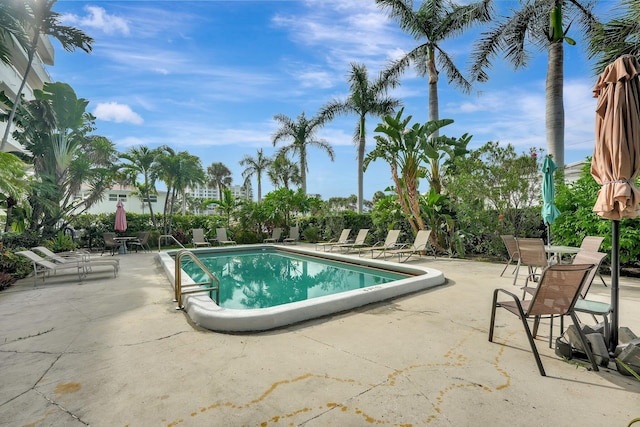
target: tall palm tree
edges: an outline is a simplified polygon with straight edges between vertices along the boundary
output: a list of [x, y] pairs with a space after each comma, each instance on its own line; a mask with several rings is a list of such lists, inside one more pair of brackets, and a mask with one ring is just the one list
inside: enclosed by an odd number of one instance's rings
[[299, 186], [302, 184], [299, 167], [283, 155], [278, 155], [272, 163], [267, 172], [267, 174], [272, 183], [277, 187], [283, 187], [289, 190], [289, 183]]
[[396, 76], [381, 76], [375, 81], [369, 81], [366, 65], [351, 63], [351, 71], [348, 79], [350, 86], [350, 95], [344, 100], [332, 100], [323, 107], [320, 113], [328, 119], [332, 119], [335, 115], [348, 114], [356, 114], [358, 119], [353, 138], [357, 148], [358, 204], [358, 212], [361, 213], [363, 208], [363, 165], [366, 143], [366, 115], [372, 115], [382, 117], [393, 112], [396, 107], [400, 106], [401, 102], [397, 99], [387, 96], [388, 89], [397, 85], [398, 81]]
[[401, 29], [414, 37], [420, 44], [407, 53], [400, 59], [392, 63], [386, 73], [391, 77], [397, 77], [402, 73], [413, 63], [419, 76], [428, 76], [429, 92], [428, 106], [429, 114], [429, 121], [439, 120], [438, 80], [440, 71], [444, 71], [449, 82], [460, 88], [466, 93], [471, 91], [472, 85], [463, 75], [454, 63], [452, 58], [443, 49], [443, 43], [452, 38], [461, 34], [477, 23], [488, 22], [491, 18], [491, 0], [483, 0], [465, 5], [458, 5], [448, 0], [424, 0], [418, 10], [414, 9], [413, 0], [376, 0], [377, 4], [388, 13], [391, 18], [397, 21]]
[[31, 37], [31, 41], [23, 47], [27, 54], [27, 65], [22, 80], [15, 97], [0, 146], [0, 151], [4, 150], [9, 137], [11, 128], [20, 99], [28, 78], [41, 36], [50, 36], [58, 40], [66, 51], [74, 51], [77, 47], [89, 54], [92, 50], [93, 39], [80, 30], [73, 27], [61, 25], [60, 20], [60, 14], [51, 10], [57, 0], [13, 0], [11, 11], [16, 13], [16, 19], [21, 22], [23, 26]]
[[280, 148], [276, 154], [276, 156], [292, 154], [297, 155], [299, 159], [299, 165], [303, 192], [306, 196], [307, 184], [307, 174], [308, 169], [307, 150], [308, 147], [316, 147], [321, 149], [328, 154], [332, 162], [335, 158], [335, 153], [331, 145], [325, 140], [316, 138], [316, 133], [326, 122], [322, 116], [315, 116], [308, 120], [303, 111], [295, 121], [289, 117], [283, 114], [278, 114], [274, 116], [274, 120], [282, 126], [272, 135], [273, 146], [276, 146], [278, 142], [286, 140], [291, 140], [290, 144]]
[[15, 37], [18, 42], [21, 46], [26, 46], [28, 43], [28, 39], [18, 18], [19, 13], [14, 9], [18, 6], [18, 2], [12, 1], [7, 1], [3, 2], [0, 2], [0, 62], [3, 62], [7, 64], [11, 63], [11, 59], [10, 54], [11, 50], [11, 46], [14, 42], [11, 36]]
[[223, 194], [223, 190], [230, 186], [232, 182], [232, 174], [229, 168], [221, 162], [214, 162], [207, 168], [207, 172], [209, 179], [209, 185], [217, 187], [218, 193], [218, 200], [222, 200]]
[[268, 156], [264, 156], [263, 149], [258, 149], [256, 157], [253, 157], [249, 155], [245, 155], [239, 162], [241, 166], [246, 166], [245, 170], [241, 173], [245, 181], [255, 175], [257, 179], [258, 197], [258, 202], [260, 202], [262, 197], [261, 189], [262, 175], [269, 167], [272, 163], [272, 161]]
[[[119, 156], [128, 162], [121, 165], [122, 169], [131, 176], [143, 199], [147, 201], [153, 227], [157, 229], [157, 225], [150, 196], [156, 193], [155, 183], [157, 178], [157, 172], [156, 163], [161, 150], [157, 149], [151, 149], [146, 146], [142, 145], [137, 147], [132, 147], [124, 153]], [[143, 178], [143, 183], [138, 183], [134, 180], [141, 174]]]
[[552, 155], [559, 168], [564, 168], [564, 118], [563, 89], [564, 41], [572, 45], [576, 42], [566, 35], [570, 25], [564, 26], [565, 22], [580, 24], [580, 32], [589, 37], [599, 24], [591, 11], [594, 4], [587, 2], [581, 3], [575, 0], [533, 0], [522, 3], [521, 9], [511, 9], [511, 15], [500, 20], [476, 43], [472, 57], [471, 77], [481, 82], [487, 81], [489, 77], [485, 69], [492, 67], [490, 60], [500, 52], [505, 52], [505, 58], [517, 69], [527, 66], [531, 55], [528, 49], [530, 45], [538, 49], [546, 49], [548, 54], [546, 82], [546, 132], [548, 153]]
[[620, 56], [627, 54], [633, 55], [640, 58], [640, 0], [622, 0], [618, 7], [616, 16], [609, 21], [605, 23], [595, 31], [589, 49], [590, 57], [599, 57], [594, 71], [599, 74], [603, 72], [607, 65], [613, 62]]

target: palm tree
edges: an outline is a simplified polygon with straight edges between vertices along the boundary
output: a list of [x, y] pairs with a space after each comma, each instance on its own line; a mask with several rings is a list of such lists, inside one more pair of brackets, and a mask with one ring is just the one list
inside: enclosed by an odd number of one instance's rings
[[10, 65], [11, 61], [10, 55], [11, 49], [11, 45], [14, 43], [11, 36], [15, 37], [18, 42], [21, 46], [26, 46], [28, 43], [28, 39], [20, 22], [17, 18], [19, 13], [15, 10], [18, 5], [18, 2], [7, 1], [5, 2], [0, 2], [0, 61]]
[[566, 36], [569, 26], [565, 29], [563, 25], [566, 19], [571, 23], [577, 22], [580, 26], [580, 31], [589, 37], [598, 26], [597, 21], [591, 11], [593, 3], [582, 4], [575, 0], [534, 0], [523, 3], [519, 10], [511, 9], [512, 15], [500, 20], [476, 43], [472, 57], [471, 78], [484, 83], [489, 78], [486, 69], [491, 67], [490, 60], [500, 52], [504, 52], [506, 60], [512, 64], [515, 70], [526, 66], [531, 56], [526, 47], [530, 44], [539, 49], [546, 48], [548, 55], [546, 82], [546, 123], [547, 149], [560, 169], [564, 167], [564, 137], [563, 74], [564, 41], [572, 45], [576, 42]]
[[278, 155], [272, 163], [267, 172], [267, 174], [274, 186], [289, 189], [289, 183], [299, 186], [302, 184], [299, 167], [283, 155]]
[[241, 166], [246, 166], [245, 170], [241, 173], [245, 181], [255, 175], [257, 179], [258, 197], [258, 202], [260, 202], [262, 197], [261, 188], [262, 175], [269, 167], [272, 163], [272, 160], [268, 157], [264, 156], [263, 149], [258, 149], [256, 158], [246, 154], [239, 162]]
[[171, 231], [175, 199], [181, 194], [182, 204], [182, 213], [185, 213], [187, 204], [186, 189], [195, 185], [206, 183], [206, 178], [199, 157], [190, 154], [186, 151], [182, 151], [177, 153], [170, 147], [166, 146], [162, 146], [156, 161], [158, 173], [158, 178], [165, 182], [167, 186], [167, 198], [165, 199], [164, 214], [164, 233], [170, 233]]
[[421, 43], [406, 54], [400, 59], [392, 63], [386, 72], [389, 77], [398, 77], [412, 62], [419, 76], [428, 76], [429, 92], [429, 120], [434, 121], [439, 119], [438, 83], [440, 70], [444, 71], [449, 82], [460, 88], [466, 93], [471, 91], [471, 83], [467, 80], [456, 66], [451, 58], [443, 49], [443, 43], [449, 39], [461, 34], [476, 23], [487, 22], [491, 19], [491, 0], [485, 0], [461, 6], [446, 0], [424, 0], [418, 10], [414, 10], [413, 0], [376, 0], [377, 4], [384, 10], [388, 11], [389, 16], [397, 21], [401, 29], [408, 33]]
[[16, 18], [29, 32], [32, 40], [27, 44], [22, 46], [27, 54], [27, 65], [20, 85], [17, 92], [8, 118], [7, 123], [0, 147], [0, 151], [4, 150], [9, 137], [11, 128], [20, 99], [28, 78], [41, 36], [50, 36], [58, 40], [66, 51], [74, 51], [77, 47], [88, 53], [92, 51], [93, 39], [80, 30], [72, 27], [61, 25], [60, 20], [60, 15], [52, 9], [57, 0], [23, 0], [10, 2], [15, 6], [9, 10], [16, 13]]
[[640, 0], [623, 0], [618, 7], [618, 15], [598, 28], [593, 35], [589, 49], [590, 57], [599, 57], [595, 70], [598, 74], [602, 73], [607, 66], [620, 56], [628, 54], [640, 57]]
[[209, 179], [208, 185], [217, 187], [218, 193], [218, 200], [222, 200], [223, 196], [222, 191], [232, 184], [232, 174], [227, 166], [220, 162], [214, 162], [207, 168], [207, 172]]
[[290, 153], [299, 156], [299, 166], [303, 193], [306, 194], [307, 186], [307, 174], [308, 169], [307, 152], [307, 147], [316, 147], [321, 149], [326, 152], [333, 162], [335, 155], [334, 150], [330, 144], [324, 140], [320, 139], [316, 139], [316, 133], [326, 122], [322, 116], [315, 116], [308, 120], [303, 111], [295, 121], [283, 114], [278, 114], [274, 116], [274, 120], [278, 122], [281, 126], [272, 136], [273, 146], [276, 146], [278, 142], [285, 140], [291, 140], [291, 143], [280, 148], [275, 156], [286, 155]]
[[344, 100], [333, 100], [324, 106], [321, 114], [331, 120], [335, 115], [344, 114], [356, 114], [359, 118], [354, 134], [354, 142], [357, 146], [358, 212], [362, 213], [363, 203], [363, 165], [366, 143], [366, 115], [373, 115], [382, 117], [390, 113], [401, 104], [400, 100], [386, 96], [387, 90], [397, 85], [398, 81], [394, 76], [381, 76], [374, 82], [369, 81], [366, 65], [351, 63], [351, 72], [348, 79], [350, 85], [350, 95]]
[[[121, 158], [128, 161], [128, 163], [123, 163], [121, 167], [133, 180], [143, 200], [147, 201], [153, 227], [157, 228], [156, 220], [154, 214], [150, 196], [156, 193], [155, 182], [157, 178], [157, 173], [156, 162], [161, 151], [158, 148], [152, 149], [142, 145], [140, 146], [131, 148], [126, 152], [120, 155]], [[143, 175], [143, 183], [138, 183], [135, 181], [139, 175]]]

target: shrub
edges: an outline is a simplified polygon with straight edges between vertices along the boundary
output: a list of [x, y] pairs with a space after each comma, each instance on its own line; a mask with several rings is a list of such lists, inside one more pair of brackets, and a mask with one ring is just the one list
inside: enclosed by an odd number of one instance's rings
[[317, 243], [320, 239], [320, 232], [319, 228], [314, 226], [310, 226], [310, 227], [305, 228], [302, 233], [303, 236], [305, 241], [309, 243]]

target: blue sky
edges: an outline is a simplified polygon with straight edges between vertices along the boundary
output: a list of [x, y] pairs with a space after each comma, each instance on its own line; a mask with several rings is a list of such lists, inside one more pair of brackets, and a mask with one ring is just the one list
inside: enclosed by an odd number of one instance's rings
[[[139, 144], [155, 147], [164, 144], [200, 157], [205, 168], [213, 162], [223, 162], [232, 170], [234, 183], [242, 184], [240, 160], [246, 154], [254, 156], [260, 147], [270, 156], [275, 150], [271, 138], [277, 127], [272, 117], [279, 113], [294, 118], [304, 111], [310, 117], [332, 98], [344, 99], [348, 94], [347, 76], [352, 62], [365, 64], [372, 78], [393, 59], [417, 45], [380, 11], [373, 0], [227, 1], [101, 1], [59, 0], [53, 9], [62, 14], [65, 24], [78, 27], [95, 39], [92, 55], [79, 51], [67, 54], [54, 40], [56, 51], [55, 66], [48, 68], [53, 80], [71, 84], [78, 96], [90, 100], [89, 109], [96, 117], [97, 133], [110, 138], [121, 152]], [[439, 83], [440, 117], [456, 121], [441, 132], [449, 136], [474, 135], [469, 147], [476, 148], [489, 141], [514, 144], [519, 152], [545, 147], [545, 95], [546, 53], [533, 54], [529, 68], [516, 72], [499, 60], [494, 63], [490, 82], [476, 87], [470, 96], [448, 85], [443, 75]], [[565, 47], [565, 163], [582, 160], [593, 152], [595, 107], [592, 90], [596, 78], [580, 44]], [[344, 197], [357, 193], [356, 149], [352, 141], [357, 117], [343, 116], [329, 123], [317, 135], [333, 145], [337, 157], [333, 163], [323, 151], [310, 149], [307, 193], [320, 195], [325, 199], [335, 196]], [[400, 98], [415, 121], [427, 122], [427, 80], [408, 70], [392, 95]], [[364, 199], [391, 184], [389, 166], [381, 161], [373, 163], [364, 175]], [[443, 46], [459, 67], [465, 70], [473, 36], [447, 41]], [[379, 119], [371, 116], [368, 120], [367, 151], [374, 148], [373, 130]], [[516, 1], [497, 2], [501, 9], [518, 6]], [[263, 183], [263, 195], [274, 188], [266, 177]]]

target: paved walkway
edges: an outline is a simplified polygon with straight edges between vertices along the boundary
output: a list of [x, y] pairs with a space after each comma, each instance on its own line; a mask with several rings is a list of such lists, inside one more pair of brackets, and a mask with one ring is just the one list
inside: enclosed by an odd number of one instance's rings
[[[511, 287], [512, 277], [498, 277], [503, 265], [446, 259], [415, 261], [443, 270], [449, 283], [435, 289], [273, 331], [251, 334], [221, 334], [201, 329], [173, 306], [172, 289], [150, 254], [119, 255], [122, 266], [119, 278], [96, 274], [81, 283], [72, 276], [59, 276], [34, 288], [32, 279], [26, 279], [0, 294], [0, 425], [18, 426], [444, 426], [626, 426], [640, 414], [640, 382], [608, 369], [593, 373], [582, 366], [560, 360], [546, 344], [548, 326], [542, 324], [538, 344], [548, 376], [540, 376], [518, 319], [503, 310], [497, 314], [496, 343], [487, 342], [492, 290], [496, 287]], [[640, 281], [623, 279], [621, 290], [621, 324], [640, 333]], [[590, 296], [606, 300], [609, 291], [596, 279]]]

